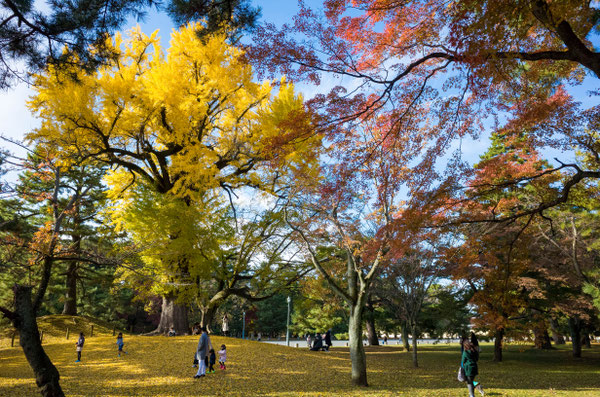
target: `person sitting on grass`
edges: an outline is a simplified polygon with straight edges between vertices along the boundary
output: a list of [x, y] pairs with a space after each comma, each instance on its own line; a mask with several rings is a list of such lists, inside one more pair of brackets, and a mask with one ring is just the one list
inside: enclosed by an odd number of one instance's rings
[[222, 343], [221, 348], [218, 352], [219, 356], [219, 361], [221, 371], [226, 369], [226, 365], [225, 364], [227, 355], [226, 350], [226, 345]]
[[168, 332], [168, 335], [166, 336], [172, 337], [176, 336], [176, 331], [175, 331], [173, 326], [171, 326]]
[[123, 335], [120, 331], [117, 337], [116, 343], [118, 347], [118, 357], [120, 357], [122, 352], [126, 354], [128, 353], [125, 351], [123, 351], [124, 342], [123, 339]]
[[313, 351], [318, 351], [322, 349], [323, 347], [323, 339], [320, 333], [317, 333], [315, 340], [313, 343], [313, 347], [310, 349]]
[[461, 361], [461, 366], [464, 370], [467, 385], [469, 392], [469, 397], [474, 397], [474, 391], [476, 387], [483, 397], [485, 393], [480, 383], [475, 382], [474, 379], [478, 374], [478, 367], [477, 362], [479, 358], [479, 353], [474, 345], [467, 339], [465, 339], [462, 344], [463, 350]]
[[83, 331], [82, 333], [81, 331], [80, 334], [78, 341], [76, 342], [77, 360], [74, 362], [80, 362], [81, 360], [81, 355], [82, 349], [84, 345], [85, 340]]

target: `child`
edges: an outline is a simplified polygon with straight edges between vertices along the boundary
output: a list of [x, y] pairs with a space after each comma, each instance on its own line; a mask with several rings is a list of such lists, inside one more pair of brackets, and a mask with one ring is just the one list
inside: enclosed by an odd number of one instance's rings
[[223, 345], [221, 345], [221, 350], [218, 351], [219, 357], [219, 359], [220, 369], [225, 370], [226, 368], [225, 362], [226, 360], [226, 347], [223, 343]]
[[211, 348], [209, 352], [210, 357], [209, 359], [209, 363], [208, 372], [210, 373], [215, 373], [214, 366], [216, 359], [215, 352], [213, 348]]
[[123, 351], [124, 342], [123, 341], [123, 336], [121, 332], [120, 331], [117, 337], [116, 343], [118, 347], [118, 357], [122, 356], [121, 355], [121, 352], [127, 354], [127, 352]]
[[74, 362], [80, 362], [81, 360], [81, 354], [83, 346], [85, 341], [84, 334], [83, 332], [80, 332], [80, 335], [78, 341], [76, 342], [77, 360]]

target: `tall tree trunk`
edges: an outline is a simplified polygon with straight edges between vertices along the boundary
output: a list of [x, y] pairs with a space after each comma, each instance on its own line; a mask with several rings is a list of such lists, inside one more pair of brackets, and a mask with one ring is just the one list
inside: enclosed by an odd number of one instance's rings
[[31, 291], [31, 287], [27, 286], [16, 285], [13, 290], [14, 292], [15, 312], [16, 316], [13, 322], [14, 327], [19, 331], [20, 343], [27, 360], [32, 368], [36, 378], [36, 383], [43, 397], [63, 397], [64, 395], [59, 383], [60, 374], [45, 352], [41, 344], [39, 331], [37, 325], [35, 311], [32, 304]]
[[215, 315], [218, 308], [218, 306], [214, 305], [210, 305], [207, 307], [202, 309], [202, 311], [201, 326], [205, 326], [206, 327], [208, 332], [212, 332], [211, 327], [211, 325], [214, 319], [214, 315]]
[[409, 352], [410, 350], [410, 346], [409, 337], [408, 328], [407, 324], [403, 322], [402, 327], [402, 334], [401, 336], [403, 341], [403, 345], [406, 352]]
[[363, 334], [362, 329], [362, 316], [364, 307], [360, 303], [357, 305], [355, 304], [351, 306], [349, 322], [349, 345], [352, 370], [352, 384], [359, 386], [368, 386], [367, 380], [366, 363], [366, 358], [362, 338]]
[[[62, 314], [73, 315], [77, 315], [77, 300], [78, 262], [74, 261], [69, 261], [66, 274], [66, 292], [64, 305]], [[73, 251], [76, 256], [81, 256], [81, 246], [82, 236], [78, 231], [81, 229], [82, 221], [80, 214], [80, 210], [79, 201], [77, 201], [74, 206], [74, 210], [75, 214], [73, 220], [73, 226], [75, 231], [71, 236], [73, 243]]]
[[68, 263], [66, 274], [66, 292], [64, 305], [63, 309], [62, 314], [71, 315], [77, 315], [77, 267], [77, 262], [72, 261]]
[[577, 317], [569, 317], [569, 324], [571, 336], [572, 346], [572, 351], [573, 357], [577, 358], [581, 358], [581, 352], [582, 348], [581, 343], [581, 320]]
[[151, 333], [156, 334], [167, 334], [171, 326], [179, 335], [189, 334], [188, 313], [187, 306], [176, 304], [172, 295], [162, 296], [162, 305], [160, 321], [156, 330]]
[[369, 301], [366, 305], [365, 321], [367, 333], [368, 342], [370, 346], [379, 346], [379, 341], [378, 336], [375, 325], [375, 321], [374, 308], [372, 304]]
[[416, 369], [418, 366], [417, 350], [418, 338], [418, 334], [417, 325], [415, 324], [414, 323], [411, 330], [412, 334], [412, 359], [413, 365]]
[[504, 329], [499, 329], [495, 331], [494, 353], [493, 361], [498, 362], [502, 362], [502, 352], [503, 354], [502, 348], [504, 333]]
[[565, 339], [563, 335], [558, 331], [558, 324], [556, 319], [554, 318], [550, 318], [550, 325], [552, 333], [552, 338], [555, 344], [558, 345], [565, 344]]

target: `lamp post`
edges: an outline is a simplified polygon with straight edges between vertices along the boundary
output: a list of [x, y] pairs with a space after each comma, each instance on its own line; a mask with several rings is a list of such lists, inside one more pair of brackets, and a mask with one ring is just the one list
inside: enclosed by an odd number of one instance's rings
[[288, 347], [290, 346], [289, 335], [290, 314], [290, 310], [291, 298], [289, 295], [287, 298], [288, 307], [287, 316], [286, 336], [286, 344]]
[[242, 339], [245, 339], [245, 318], [246, 314], [244, 310], [243, 312], [243, 317], [242, 334]]

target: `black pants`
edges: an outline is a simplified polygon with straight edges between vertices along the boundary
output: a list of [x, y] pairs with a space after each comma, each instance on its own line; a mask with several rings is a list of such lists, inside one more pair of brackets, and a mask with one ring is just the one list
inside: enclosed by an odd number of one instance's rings
[[475, 376], [466, 376], [466, 381], [469, 392], [469, 397], [474, 397], [474, 382]]
[[80, 360], [81, 360], [81, 351], [77, 351], [77, 359]]
[[210, 362], [208, 369], [210, 371], [214, 371], [214, 362]]

